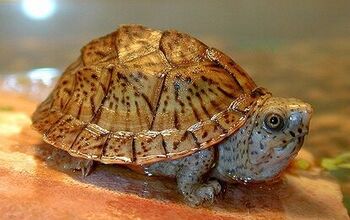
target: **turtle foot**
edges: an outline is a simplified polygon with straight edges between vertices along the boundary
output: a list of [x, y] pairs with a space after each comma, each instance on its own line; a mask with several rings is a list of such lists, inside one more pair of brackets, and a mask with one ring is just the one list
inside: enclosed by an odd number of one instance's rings
[[185, 197], [189, 204], [193, 206], [198, 206], [203, 204], [204, 203], [210, 204], [214, 203], [215, 195], [219, 194], [221, 190], [221, 186], [219, 182], [216, 180], [212, 180], [204, 184], [198, 186], [194, 188], [193, 192]]
[[83, 176], [87, 176], [92, 172], [94, 165], [94, 161], [77, 157], [74, 157], [62, 150], [58, 149], [53, 149], [51, 153], [47, 158], [46, 160], [50, 166], [54, 166], [58, 168], [58, 169], [65, 170], [81, 171]]

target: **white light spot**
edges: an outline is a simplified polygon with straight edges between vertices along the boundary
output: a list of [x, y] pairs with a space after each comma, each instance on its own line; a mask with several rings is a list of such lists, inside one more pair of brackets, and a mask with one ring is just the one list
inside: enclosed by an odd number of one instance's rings
[[40, 19], [45, 19], [51, 16], [52, 16], [55, 11], [56, 5], [54, 1], [52, 0], [23, 0], [22, 3], [22, 9], [25, 14], [30, 18], [39, 20]]
[[52, 85], [53, 82], [60, 72], [58, 69], [54, 68], [37, 68], [39, 69], [34, 69], [29, 71], [28, 74], [28, 76], [33, 83], [40, 81], [44, 84], [48, 86]]

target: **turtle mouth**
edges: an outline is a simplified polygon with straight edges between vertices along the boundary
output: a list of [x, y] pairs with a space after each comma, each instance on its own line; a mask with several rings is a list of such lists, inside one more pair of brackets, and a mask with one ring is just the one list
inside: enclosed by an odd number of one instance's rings
[[289, 145], [293, 143], [291, 143], [277, 147], [274, 148], [273, 151], [275, 155], [279, 155], [282, 154], [287, 147]]
[[[294, 138], [287, 143], [283, 145], [278, 146], [273, 148], [271, 153], [278, 159], [282, 160], [291, 156], [298, 152], [303, 144], [305, 135], [301, 135], [299, 136]], [[279, 160], [275, 161], [278, 162], [279, 162]]]

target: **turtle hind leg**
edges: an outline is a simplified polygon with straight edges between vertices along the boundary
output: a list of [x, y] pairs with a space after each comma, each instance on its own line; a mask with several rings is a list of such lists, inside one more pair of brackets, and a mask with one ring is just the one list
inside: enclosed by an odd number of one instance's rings
[[88, 176], [93, 171], [94, 165], [95, 164], [93, 160], [83, 159], [85, 158], [74, 157], [72, 156], [67, 152], [63, 150], [57, 148], [53, 148], [45, 159], [49, 166], [53, 166], [59, 169], [60, 170], [64, 170], [81, 171], [83, 176]]

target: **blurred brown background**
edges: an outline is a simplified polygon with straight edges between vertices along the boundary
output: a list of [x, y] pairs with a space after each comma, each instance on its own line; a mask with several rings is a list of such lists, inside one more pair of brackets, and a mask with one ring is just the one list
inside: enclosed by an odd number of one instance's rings
[[[1, 73], [17, 71], [25, 71], [34, 67], [54, 67], [63, 68], [71, 62], [77, 55], [81, 46], [90, 40], [103, 34], [109, 33], [121, 24], [135, 23], [161, 29], [171, 28], [190, 33], [207, 43], [237, 57], [238, 51], [274, 51], [281, 47], [304, 41], [343, 39], [348, 39], [350, 35], [350, 2], [346, 0], [329, 1], [325, 0], [288, 0], [284, 1], [272, 0], [235, 1], [229, 0], [214, 1], [208, 0], [201, 1], [189, 0], [165, 1], [156, 0], [142, 1], [132, 0], [128, 1], [104, 0], [97, 1], [87, 0], [77, 0], [73, 1], [63, 0], [42, 0], [12, 1], [1, 0], [0, 5], [0, 69]], [[41, 15], [41, 19], [32, 19]], [[50, 15], [51, 3], [53, 8]], [[247, 64], [241, 62], [243, 66], [247, 66]]]

